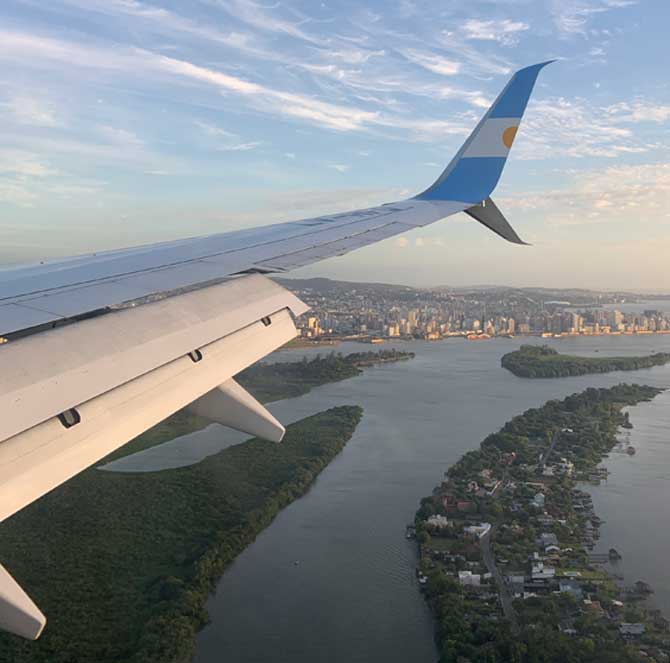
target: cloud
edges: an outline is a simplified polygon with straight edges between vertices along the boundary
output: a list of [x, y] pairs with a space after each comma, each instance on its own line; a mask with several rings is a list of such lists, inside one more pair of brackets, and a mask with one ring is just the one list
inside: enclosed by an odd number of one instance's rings
[[[256, 112], [289, 117], [315, 125], [339, 131], [358, 131], [385, 128], [402, 132], [411, 140], [433, 139], [464, 131], [463, 123], [411, 117], [400, 107], [396, 113], [393, 104], [387, 104], [385, 99], [370, 100], [366, 107], [374, 102], [378, 109], [363, 108], [354, 103], [342, 102], [342, 91], [328, 90], [328, 96], [338, 98], [337, 102], [327, 101], [322, 95], [316, 96], [282, 89], [243, 78], [210, 66], [205, 66], [180, 58], [159, 54], [148, 50], [129, 47], [70, 42], [42, 36], [0, 30], [0, 60], [24, 61], [29, 58], [32, 66], [52, 67], [57, 75], [62, 75], [62, 65], [90, 69], [96, 72], [96, 81], [104, 71], [110, 76], [123, 75], [142, 81], [149, 77], [153, 85], [161, 84], [156, 72], [213, 87], [224, 93], [243, 96]], [[358, 80], [354, 77], [340, 83], [355, 89], [373, 89], [443, 99], [460, 99], [474, 106], [484, 107], [488, 100], [478, 91], [465, 90], [454, 86], [427, 84], [405, 76], [392, 79], [377, 78], [370, 87], [365, 79]]]
[[197, 120], [193, 123], [204, 132], [209, 135], [218, 137], [233, 138], [237, 137], [237, 135], [222, 128], [199, 120]]
[[243, 152], [253, 150], [262, 145], [262, 141], [250, 141], [243, 143], [237, 143], [230, 145], [226, 145], [218, 146], [216, 150], [227, 152]]
[[43, 160], [36, 154], [24, 151], [11, 149], [0, 149], [0, 174], [10, 174], [17, 175], [27, 178], [40, 178], [58, 174], [58, 171], [45, 164]]
[[239, 30], [221, 31], [210, 25], [201, 24], [173, 11], [136, 0], [61, 0], [61, 4], [89, 13], [96, 13], [122, 19], [132, 18], [134, 22], [133, 27], [138, 27], [136, 22], [141, 21], [153, 31], [182, 35], [189, 35], [200, 40], [204, 39], [236, 49], [261, 56], [269, 55], [259, 47], [251, 34], [240, 32]]
[[293, 22], [280, 17], [275, 13], [267, 10], [279, 7], [264, 7], [250, 0], [215, 0], [211, 4], [219, 7], [235, 18], [261, 31], [283, 34], [307, 42], [319, 44], [326, 44], [324, 40], [306, 33], [301, 26], [309, 22], [304, 16]]
[[637, 4], [636, 0], [551, 0], [550, 9], [555, 26], [561, 36], [568, 37], [576, 35], [588, 36], [588, 26], [592, 18], [597, 15], [615, 9], [625, 8]]
[[338, 61], [341, 61], [350, 65], [361, 65], [366, 63], [373, 57], [381, 57], [385, 55], [386, 51], [382, 49], [378, 50], [348, 49], [343, 49], [335, 50], [329, 49], [327, 52], [328, 56]]
[[51, 203], [55, 197], [66, 198], [86, 194], [98, 189], [97, 183], [81, 181], [74, 182], [68, 174], [50, 166], [46, 160], [36, 153], [15, 149], [0, 149], [0, 202], [9, 204], [19, 207], [32, 207], [38, 201], [41, 196], [45, 196]]
[[622, 102], [611, 106], [606, 109], [607, 113], [616, 121], [631, 122], [649, 122], [662, 123], [670, 121], [670, 105], [660, 104], [653, 102], [639, 99], [632, 102]]
[[657, 225], [659, 217], [665, 216], [670, 208], [670, 163], [649, 163], [638, 165], [614, 166], [604, 169], [580, 171], [573, 173], [571, 182], [564, 189], [546, 190], [531, 196], [508, 197], [499, 200], [503, 209], [536, 213], [541, 212], [544, 222], [554, 226], [566, 226], [599, 223], [613, 224], [620, 222], [637, 226], [646, 224]]
[[109, 142], [123, 147], [135, 149], [140, 148], [144, 145], [144, 141], [141, 138], [131, 131], [121, 128], [105, 125], [100, 125], [98, 128], [99, 133]]
[[29, 207], [33, 206], [36, 197], [23, 182], [17, 181], [12, 181], [0, 180], [0, 203], [5, 203], [19, 207]]
[[[104, 70], [113, 74], [117, 72], [139, 78], [149, 76], [156, 83], [156, 72], [217, 88], [220, 92], [242, 96], [259, 112], [301, 120], [311, 124], [339, 131], [359, 131], [383, 128], [404, 132], [406, 137], [415, 140], [427, 140], [464, 132], [467, 128], [460, 122], [417, 118], [413, 116], [389, 113], [384, 110], [369, 110], [350, 104], [325, 101], [315, 96], [279, 89], [255, 82], [209, 67], [202, 66], [183, 59], [162, 55], [143, 49], [114, 47], [106, 48], [83, 43], [72, 43], [40, 36], [0, 30], [0, 59], [16, 60], [30, 57], [33, 66], [41, 63], [45, 66], [66, 65], [96, 70], [96, 75]], [[449, 86], [416, 86], [414, 93], [440, 98], [462, 98], [477, 106], [486, 104], [480, 93], [465, 91]], [[388, 84], [387, 89], [403, 89], [403, 81]]]
[[351, 167], [347, 164], [329, 164], [328, 167], [337, 171], [341, 173], [343, 173], [347, 172], [350, 168]]
[[252, 82], [212, 69], [193, 64], [189, 62], [165, 56], [154, 56], [150, 64], [154, 64], [163, 71], [216, 86], [221, 89], [244, 96], [252, 100], [257, 100], [265, 111], [301, 119], [317, 124], [342, 131], [360, 130], [365, 124], [373, 123], [377, 117], [376, 113], [362, 110], [352, 107], [322, 101], [305, 95], [278, 90]]
[[610, 112], [594, 106], [582, 98], [570, 99], [556, 97], [542, 99], [531, 102], [513, 152], [515, 158], [528, 159], [547, 159], [561, 156], [576, 158], [595, 157], [616, 158], [624, 154], [637, 154], [647, 152], [655, 146], [643, 142], [628, 126], [620, 126]]
[[497, 21], [495, 20], [488, 20], [470, 19], [464, 23], [463, 28], [466, 39], [478, 40], [495, 41], [507, 46], [513, 45], [518, 42], [519, 34], [529, 29], [529, 25], [521, 21], [514, 21], [507, 19]]
[[208, 142], [208, 146], [218, 151], [235, 152], [240, 152], [253, 150], [263, 144], [262, 141], [240, 141], [238, 135], [222, 128], [199, 120], [193, 123], [209, 137], [215, 142]]
[[52, 106], [43, 101], [30, 96], [20, 95], [12, 98], [7, 102], [1, 105], [7, 108], [14, 118], [20, 124], [41, 127], [58, 127], [63, 125], [62, 119], [57, 116]]
[[461, 69], [461, 63], [433, 53], [419, 51], [414, 49], [407, 49], [401, 52], [408, 60], [434, 73], [444, 76], [452, 76], [458, 74]]

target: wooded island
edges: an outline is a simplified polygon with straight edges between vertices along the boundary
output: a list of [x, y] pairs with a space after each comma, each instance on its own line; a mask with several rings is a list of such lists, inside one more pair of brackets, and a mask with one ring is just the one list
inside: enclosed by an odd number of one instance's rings
[[547, 345], [522, 345], [520, 349], [506, 354], [501, 358], [501, 366], [519, 377], [530, 378], [549, 378], [573, 376], [577, 376], [589, 374], [642, 369], [663, 365], [670, 362], [670, 353], [657, 353], [647, 356], [587, 357], [562, 354]]

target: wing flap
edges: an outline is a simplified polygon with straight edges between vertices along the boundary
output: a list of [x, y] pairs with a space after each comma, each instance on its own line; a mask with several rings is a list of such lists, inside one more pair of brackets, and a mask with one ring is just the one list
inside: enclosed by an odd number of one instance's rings
[[25, 638], [34, 640], [39, 637], [46, 623], [46, 618], [29, 597], [6, 570], [0, 564], [0, 628]]
[[285, 429], [270, 412], [232, 378], [202, 396], [188, 406], [189, 410], [195, 414], [220, 424], [257, 437], [274, 442], [281, 442], [285, 433]]
[[77, 423], [66, 427], [60, 417], [53, 417], [0, 443], [0, 522], [151, 427], [228, 380], [241, 371], [295, 337], [297, 333], [289, 311], [283, 310], [271, 316], [269, 326], [259, 321], [201, 348], [202, 360], [194, 361], [187, 354], [75, 407]]
[[251, 275], [142, 306], [118, 311], [13, 341], [0, 347], [0, 440], [6, 439], [190, 352], [236, 331], [280, 310], [290, 309], [295, 316], [307, 311], [307, 307], [291, 293], [263, 276]]

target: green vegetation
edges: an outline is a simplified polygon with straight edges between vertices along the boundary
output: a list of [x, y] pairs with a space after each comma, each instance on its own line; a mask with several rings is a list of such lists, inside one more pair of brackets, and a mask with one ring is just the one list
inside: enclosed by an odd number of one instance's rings
[[193, 656], [196, 632], [206, 623], [205, 601], [225, 568], [287, 504], [304, 494], [322, 469], [342, 450], [362, 417], [360, 407], [337, 407], [289, 426], [284, 441], [279, 445], [255, 439], [218, 453], [193, 466], [147, 474], [107, 473], [89, 469], [3, 523], [0, 538], [0, 558], [48, 616], [49, 622], [42, 638], [34, 644], [6, 634], [0, 635], [0, 660], [16, 663], [187, 663]]
[[347, 354], [332, 353], [309, 360], [305, 357], [299, 362], [277, 363], [273, 364], [259, 363], [243, 371], [236, 379], [257, 398], [263, 402], [298, 396], [308, 393], [314, 387], [355, 377], [361, 374], [363, 368], [379, 364], [411, 359], [415, 353], [392, 350], [384, 350], [377, 352], [372, 351]]
[[[599, 523], [589, 495], [577, 488], [577, 480], [588, 477], [617, 442], [618, 427], [631, 424], [623, 408], [652, 398], [662, 390], [640, 385], [619, 385], [609, 389], [589, 389], [561, 400], [554, 400], [514, 418], [448, 470], [445, 481], [421, 502], [415, 522], [420, 551], [419, 576], [436, 621], [436, 635], [442, 663], [563, 663], [630, 663], [643, 660], [668, 660], [670, 634], [666, 621], [657, 613], [638, 603], [632, 603], [605, 571], [591, 562], [589, 556]], [[643, 623], [645, 632], [631, 641], [621, 636], [619, 628], [626, 621]], [[490, 523], [489, 534], [479, 540], [467, 527]], [[477, 581], [458, 574], [464, 571], [475, 574]]]
[[561, 354], [549, 346], [523, 345], [519, 350], [505, 354], [501, 360], [502, 367], [520, 377], [531, 378], [548, 378], [574, 376], [615, 371], [636, 370], [662, 365], [670, 362], [670, 353], [656, 353], [648, 356], [628, 357], [585, 357]]

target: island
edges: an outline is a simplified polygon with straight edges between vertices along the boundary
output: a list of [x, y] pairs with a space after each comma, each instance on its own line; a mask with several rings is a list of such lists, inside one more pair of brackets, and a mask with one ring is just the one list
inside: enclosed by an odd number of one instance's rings
[[304, 395], [316, 386], [352, 378], [362, 374], [363, 369], [377, 365], [414, 359], [415, 353], [390, 349], [388, 350], [360, 352], [345, 354], [332, 352], [325, 355], [318, 355], [311, 360], [305, 357], [299, 362], [261, 363], [256, 364], [239, 374], [236, 379], [257, 398], [263, 402]]
[[589, 389], [516, 416], [447, 470], [444, 481], [422, 503], [406, 536], [417, 539], [419, 550], [418, 583], [434, 615], [436, 640], [442, 662], [499, 663], [570, 662], [630, 663], [643, 660], [667, 661], [670, 654], [670, 633], [667, 620], [643, 600], [653, 589], [642, 579], [624, 587], [605, 571], [602, 564], [619, 554], [613, 548], [608, 555], [594, 555], [593, 548], [600, 522], [581, 482], [607, 473], [597, 465], [617, 443], [619, 426], [631, 424], [624, 408], [653, 398], [662, 390], [640, 385], [620, 385], [607, 389]]
[[586, 357], [562, 354], [547, 345], [522, 345], [520, 349], [506, 354], [501, 358], [501, 366], [517, 376], [527, 378], [550, 378], [576, 376], [590, 374], [643, 369], [663, 365], [670, 362], [670, 353], [661, 352], [646, 356], [600, 357]]

